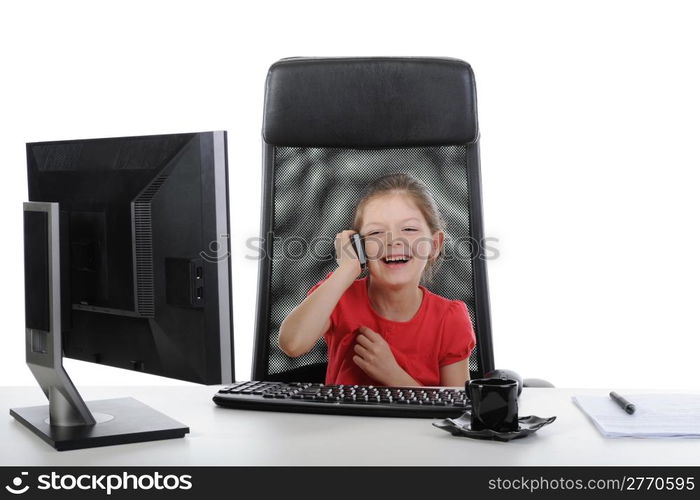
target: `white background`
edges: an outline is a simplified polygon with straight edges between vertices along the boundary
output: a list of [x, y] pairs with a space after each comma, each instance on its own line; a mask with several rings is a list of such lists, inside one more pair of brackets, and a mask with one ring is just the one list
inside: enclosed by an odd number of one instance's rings
[[[698, 14], [689, 2], [578, 2], [310, 1], [249, 3], [226, 1], [123, 1], [115, 2], [4, 2], [0, 8], [0, 215], [2, 223], [0, 258], [3, 268], [0, 385], [34, 385], [24, 361], [21, 202], [27, 198], [25, 142], [224, 129], [228, 131], [233, 254], [236, 378], [249, 379], [252, 351], [257, 263], [246, 258], [245, 240], [259, 234], [262, 99], [267, 68], [279, 58], [291, 56], [447, 56], [468, 60], [476, 74], [481, 134], [484, 210], [487, 235], [498, 239], [499, 258], [488, 262], [496, 364], [530, 377], [543, 377], [562, 387], [631, 388], [696, 388], [699, 348], [697, 310], [700, 244], [698, 228], [700, 81]], [[76, 384], [171, 384], [180, 382], [69, 360], [65, 364]]]

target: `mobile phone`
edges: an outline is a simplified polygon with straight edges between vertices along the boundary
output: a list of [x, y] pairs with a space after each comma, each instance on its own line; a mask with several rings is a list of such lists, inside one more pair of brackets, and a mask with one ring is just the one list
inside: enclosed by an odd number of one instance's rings
[[355, 251], [357, 255], [360, 262], [362, 268], [366, 267], [367, 263], [366, 253], [364, 246], [364, 242], [362, 238], [358, 233], [351, 234], [351, 240]]

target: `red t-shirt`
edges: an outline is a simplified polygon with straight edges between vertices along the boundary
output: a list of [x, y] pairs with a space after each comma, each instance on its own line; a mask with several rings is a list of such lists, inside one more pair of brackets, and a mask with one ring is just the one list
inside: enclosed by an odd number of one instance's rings
[[[390, 346], [397, 362], [406, 372], [423, 385], [430, 386], [440, 386], [440, 367], [466, 359], [477, 343], [466, 305], [461, 301], [447, 299], [431, 292], [421, 285], [423, 297], [419, 310], [410, 321], [403, 322], [391, 321], [380, 316], [371, 308], [367, 288], [367, 278], [356, 279], [342, 296], [330, 316], [330, 326], [324, 337], [328, 350], [328, 365], [325, 384], [366, 385], [380, 385], [353, 362], [356, 329], [363, 325], [380, 334]], [[312, 287], [307, 295], [315, 290], [333, 273], [329, 273], [323, 280]]]

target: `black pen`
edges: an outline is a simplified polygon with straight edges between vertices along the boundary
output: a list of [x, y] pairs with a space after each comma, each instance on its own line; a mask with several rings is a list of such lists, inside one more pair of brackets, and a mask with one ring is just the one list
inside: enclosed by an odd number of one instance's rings
[[634, 404], [629, 401], [615, 392], [614, 391], [609, 394], [612, 399], [623, 409], [630, 415], [634, 413], [636, 408]]

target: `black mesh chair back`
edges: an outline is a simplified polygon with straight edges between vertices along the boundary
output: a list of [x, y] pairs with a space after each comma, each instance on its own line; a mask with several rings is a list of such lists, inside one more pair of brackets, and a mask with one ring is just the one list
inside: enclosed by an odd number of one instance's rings
[[310, 352], [298, 358], [290, 358], [278, 348], [278, 330], [285, 316], [304, 299], [308, 290], [336, 267], [333, 242], [336, 233], [351, 226], [354, 208], [367, 184], [386, 174], [399, 171], [409, 173], [423, 181], [433, 195], [446, 222], [445, 259], [427, 288], [440, 295], [466, 302], [477, 337], [477, 346], [468, 360], [472, 378], [493, 369], [493, 359], [482, 225], [476, 97], [473, 73], [467, 62], [451, 59], [421, 58], [295, 58], [278, 61], [270, 69], [266, 84], [263, 135], [264, 142], [262, 235], [264, 256], [260, 261], [253, 380], [324, 381], [327, 357], [325, 343], [322, 338]]

